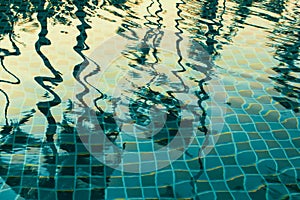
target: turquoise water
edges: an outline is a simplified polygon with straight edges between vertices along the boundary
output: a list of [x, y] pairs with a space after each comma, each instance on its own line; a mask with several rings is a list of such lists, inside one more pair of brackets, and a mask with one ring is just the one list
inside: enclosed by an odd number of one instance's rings
[[[299, 173], [300, 169], [299, 81], [300, 63], [299, 59], [300, 35], [300, 2], [279, 0], [261, 1], [220, 1], [216, 0], [198, 1], [122, 1], [28, 0], [18, 1], [0, 1], [0, 59], [1, 63], [0, 82], [0, 199], [300, 199]], [[186, 148], [177, 147], [182, 154], [178, 158], [159, 156], [164, 146], [168, 148], [185, 122], [189, 122], [182, 132], [187, 132], [195, 124], [197, 130], [188, 140]], [[104, 164], [86, 145], [84, 138], [89, 137], [97, 128], [101, 129], [111, 145], [97, 144], [95, 150], [106, 147], [107, 159]], [[217, 139], [207, 145], [205, 138]], [[222, 112], [214, 113], [214, 107], [220, 107]], [[159, 129], [158, 134], [153, 135], [151, 131]], [[91, 120], [90, 115], [94, 116], [98, 124]], [[139, 155], [135, 159], [126, 155]], [[192, 124], [190, 116], [197, 122]], [[150, 110], [154, 104], [157, 110]]]

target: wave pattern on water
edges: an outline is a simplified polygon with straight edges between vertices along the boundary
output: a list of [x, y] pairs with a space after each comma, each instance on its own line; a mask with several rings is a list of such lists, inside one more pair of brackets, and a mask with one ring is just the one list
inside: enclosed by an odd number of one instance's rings
[[[300, 191], [299, 180], [300, 169], [299, 110], [300, 78], [299, 73], [300, 23], [299, 19], [300, 5], [298, 1], [270, 0], [263, 2], [256, 0], [180, 0], [172, 2], [157, 0], [105, 0], [101, 1], [85, 0], [42, 1], [28, 0], [22, 1], [16, 0], [9, 3], [0, 2], [0, 106], [0, 177], [0, 198], [49, 199], [79, 199], [147, 198], [174, 199], [180, 198], [261, 199], [276, 199], [299, 198]], [[180, 158], [168, 166], [153, 173], [133, 174], [112, 169], [97, 160], [84, 146], [74, 124], [79, 121], [94, 126], [81, 114], [85, 112], [94, 113], [106, 137], [120, 149], [145, 153], [166, 146], [174, 137], [179, 128], [181, 116], [177, 98], [189, 92], [193, 92], [190, 101], [196, 102], [195, 114], [198, 118], [198, 132], [191, 145]], [[206, 88], [214, 78], [222, 80], [228, 96], [224, 101], [227, 110], [223, 129], [212, 151], [205, 157], [198, 156], [201, 149], [200, 140], [209, 133], [209, 112], [205, 105], [212, 95]], [[161, 131], [156, 136], [146, 135], [144, 144], [125, 135], [124, 130], [133, 123], [145, 128], [151, 123], [150, 106], [160, 104], [166, 108], [167, 120]], [[112, 63], [111, 71], [105, 71], [104, 67], [89, 57], [92, 51], [114, 34], [132, 43], [119, 51], [122, 57]], [[175, 53], [169, 58], [161, 48], [166, 36], [163, 28], [175, 30]], [[102, 77], [109, 77], [112, 72], [124, 72], [122, 83], [127, 86], [118, 97], [109, 90], [119, 82], [115, 79], [108, 81]], [[212, 59], [202, 63], [197, 62], [202, 55], [199, 46], [206, 50]], [[190, 38], [188, 57], [184, 57], [182, 46], [184, 38]], [[117, 119], [115, 113], [118, 107], [129, 111]], [[119, 156], [110, 161], [115, 165], [120, 165]], [[142, 29], [148, 29], [142, 37], [137, 33]], [[146, 149], [149, 141], [153, 143], [152, 149]], [[167, 59], [174, 61], [175, 65], [168, 65]], [[123, 122], [121, 127], [117, 120]]]

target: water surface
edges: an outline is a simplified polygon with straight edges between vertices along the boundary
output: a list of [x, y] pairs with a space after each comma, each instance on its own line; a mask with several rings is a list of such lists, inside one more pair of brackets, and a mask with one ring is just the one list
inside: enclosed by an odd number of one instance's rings
[[[300, 5], [299, 1], [276, 0], [262, 1], [246, 0], [236, 1], [222, 0], [192, 1], [126, 0], [96, 1], [17, 0], [9, 3], [0, 1], [0, 104], [1, 141], [0, 150], [0, 199], [112, 199], [116, 198], [153, 199], [191, 199], [296, 199], [300, 198], [300, 187], [299, 183], [300, 165], [299, 109], [300, 79], [299, 47], [300, 43]], [[153, 151], [150, 147], [122, 134], [124, 126], [120, 128], [114, 120], [113, 109], [118, 106], [125, 110], [120, 118], [129, 118], [141, 126], [145, 126], [152, 120], [142, 108], [147, 108], [147, 101], [162, 105], [169, 109], [168, 121], [170, 125], [168, 135], [162, 134], [151, 141], [157, 148], [167, 145], [173, 132], [181, 119], [173, 95], [187, 88], [193, 88], [193, 101], [198, 108], [199, 130], [192, 144], [178, 160], [165, 167], [154, 172], [141, 174], [127, 173], [105, 166], [89, 153], [81, 142], [74, 124], [84, 106], [98, 112], [100, 124], [108, 138], [122, 149], [144, 153]], [[213, 94], [206, 90], [205, 85], [210, 85], [213, 79], [222, 80], [227, 97], [224, 101], [224, 126], [212, 151], [204, 157], [199, 157], [200, 144], [210, 126], [205, 103]], [[95, 49], [114, 35], [136, 44], [136, 32], [142, 29], [150, 31], [143, 38], [153, 46], [120, 49], [124, 56], [115, 61], [114, 67], [107, 72], [90, 58]], [[165, 40], [164, 35], [156, 31], [164, 29], [172, 30], [177, 38], [174, 42], [175, 53], [169, 54], [162, 51], [159, 46]], [[210, 56], [213, 64], [203, 66], [196, 62], [187, 65], [185, 59], [194, 60], [201, 53], [194, 45], [201, 45]], [[123, 95], [111, 94], [111, 89], [119, 85], [115, 73], [124, 73], [123, 83], [128, 85]], [[181, 51], [183, 38], [190, 38], [189, 58], [184, 57]], [[118, 98], [128, 97], [131, 103], [129, 108], [118, 103]], [[90, 104], [91, 94], [98, 94], [95, 105]], [[149, 160], [155, 159], [149, 154]]]

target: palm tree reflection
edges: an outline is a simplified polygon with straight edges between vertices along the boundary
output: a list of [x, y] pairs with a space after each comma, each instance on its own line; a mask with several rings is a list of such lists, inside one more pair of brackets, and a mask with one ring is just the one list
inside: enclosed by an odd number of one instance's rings
[[[76, 150], [82, 144], [78, 137], [69, 145], [68, 141], [73, 138], [76, 138], [76, 132], [67, 122], [64, 117], [60, 127], [51, 113], [51, 109], [61, 103], [61, 99], [55, 91], [54, 87], [63, 81], [61, 73], [54, 68], [44, 52], [40, 49], [44, 46], [51, 45], [51, 41], [47, 38], [49, 21], [55, 24], [58, 23], [69, 25], [73, 19], [71, 17], [77, 17], [82, 23], [78, 28], [81, 34], [77, 37], [78, 45], [73, 49], [84, 59], [84, 55], [81, 53], [86, 37], [85, 30], [87, 29], [86, 16], [92, 16], [85, 13], [86, 8], [90, 10], [96, 9], [96, 5], [87, 1], [75, 1], [72, 3], [68, 1], [59, 1], [53, 0], [47, 1], [16, 1], [8, 7], [9, 4], [0, 4], [1, 11], [0, 18], [1, 25], [0, 39], [8, 38], [12, 45], [14, 52], [4, 48], [0, 48], [0, 53], [1, 65], [5, 71], [16, 79], [15, 81], [0, 80], [0, 82], [7, 84], [18, 84], [22, 81], [6, 68], [3, 62], [6, 56], [16, 56], [21, 53], [14, 40], [14, 23], [21, 19], [25, 21], [29, 21], [34, 20], [34, 14], [37, 13], [37, 19], [40, 25], [41, 29], [38, 40], [35, 44], [35, 50], [42, 60], [44, 65], [53, 75], [52, 77], [44, 76], [39, 76], [35, 77], [36, 82], [46, 90], [53, 96], [52, 100], [37, 103], [37, 107], [44, 115], [47, 120], [48, 124], [46, 131], [46, 141], [44, 142], [30, 134], [23, 131], [20, 126], [24, 126], [29, 119], [33, 117], [35, 110], [25, 113], [21, 120], [9, 122], [7, 114], [10, 101], [8, 96], [4, 90], [0, 89], [6, 100], [5, 113], [6, 126], [1, 129], [1, 139], [0, 174], [6, 182], [16, 193], [27, 199], [68, 199], [72, 197], [73, 193], [68, 191], [75, 191], [75, 188], [81, 188], [85, 192], [76, 195], [99, 199], [103, 199], [105, 186], [106, 174], [108, 177], [110, 172], [104, 173], [105, 169], [100, 163], [95, 161], [83, 147], [81, 153]], [[58, 140], [53, 137], [59, 132], [60, 136]], [[66, 154], [61, 155], [61, 151], [65, 151]], [[77, 12], [74, 14], [73, 10], [77, 8]], [[15, 155], [24, 155], [19, 158]], [[96, 176], [96, 178], [91, 178], [91, 176]], [[26, 153], [26, 159], [23, 157]], [[70, 179], [70, 175], [74, 176]], [[76, 185], [72, 184], [76, 181]]]

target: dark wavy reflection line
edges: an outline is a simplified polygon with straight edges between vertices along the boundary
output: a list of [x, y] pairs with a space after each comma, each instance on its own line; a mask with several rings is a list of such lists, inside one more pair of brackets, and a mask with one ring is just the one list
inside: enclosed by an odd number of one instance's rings
[[[209, 62], [206, 62], [207, 67], [204, 69], [200, 66], [196, 68], [204, 74], [205, 74], [205, 78], [201, 80], [197, 81], [198, 82], [199, 90], [196, 94], [199, 100], [198, 101], [198, 105], [202, 111], [203, 113], [200, 118], [200, 125], [201, 123], [200, 131], [204, 132], [205, 135], [207, 135], [208, 131], [205, 125], [205, 121], [207, 116], [207, 112], [206, 111], [202, 105], [202, 103], [208, 99], [209, 99], [209, 95], [204, 89], [204, 85], [207, 81], [211, 80], [212, 70], [212, 66]], [[226, 7], [226, 0], [224, 0], [223, 3], [223, 10], [220, 15], [220, 21], [217, 23], [213, 24], [209, 23], [205, 23], [208, 27], [208, 31], [204, 34], [207, 39], [206, 40], [206, 44], [208, 53], [214, 58], [214, 56], [218, 55], [218, 53], [215, 47], [215, 44], [219, 42], [214, 38], [221, 33], [220, 32], [220, 31], [223, 26], [223, 14], [225, 13]], [[202, 18], [207, 19], [208, 19], [214, 22], [217, 17], [216, 12], [217, 14], [218, 6], [218, 0], [213, 0], [215, 1], [205, 1], [202, 8]], [[215, 24], [218, 24], [217, 29], [213, 28]]]
[[39, 175], [40, 175], [38, 183], [39, 187], [44, 188], [54, 188], [56, 183], [55, 178], [56, 172], [56, 168], [58, 161], [58, 156], [56, 147], [54, 143], [54, 134], [56, 134], [57, 126], [56, 122], [51, 112], [51, 108], [60, 104], [61, 100], [59, 96], [53, 91], [52, 86], [45, 85], [45, 82], [48, 82], [55, 86], [59, 83], [63, 81], [61, 73], [56, 70], [51, 64], [49, 59], [42, 53], [41, 49], [43, 46], [47, 46], [51, 44], [51, 41], [46, 37], [48, 33], [48, 26], [47, 22], [48, 16], [48, 11], [44, 8], [47, 1], [43, 0], [37, 4], [37, 19], [40, 24], [41, 29], [38, 35], [39, 36], [38, 40], [35, 44], [35, 49], [37, 53], [41, 58], [44, 64], [50, 71], [55, 77], [36, 76], [34, 78], [37, 83], [46, 90], [53, 95], [54, 98], [52, 100], [44, 102], [38, 102], [37, 105], [38, 109], [43, 113], [47, 120], [48, 124], [46, 131], [46, 142], [44, 142], [41, 149], [44, 161], [41, 164], [41, 168], [45, 169], [48, 173], [47, 178], [42, 178], [42, 171], [39, 171]]
[[8, 35], [10, 41], [12, 45], [14, 50], [15, 50], [14, 52], [10, 52], [10, 51], [6, 49], [0, 48], [0, 52], [2, 52], [6, 55], [2, 57], [11, 56], [17, 56], [21, 54], [21, 53], [18, 46], [16, 44], [14, 40], [13, 41], [14, 34], [13, 36], [13, 31], [14, 25], [12, 25], [12, 29], [10, 33]]
[[[100, 113], [96, 113], [99, 117], [99, 122], [102, 129], [106, 134], [107, 132], [108, 137], [111, 141], [114, 140], [109, 137], [110, 134], [117, 135], [117, 132], [113, 130], [107, 130], [103, 125], [110, 122], [103, 120], [106, 119], [110, 121], [114, 121], [113, 117], [110, 113], [106, 113], [97, 105], [97, 101], [107, 97], [101, 91], [90, 83], [89, 83], [87, 79], [99, 73], [100, 71], [100, 66], [94, 61], [84, 55], [82, 51], [86, 50], [89, 48], [85, 42], [87, 38], [86, 30], [91, 28], [86, 21], [87, 14], [85, 13], [84, 8], [88, 1], [84, 2], [78, 2], [74, 3], [77, 9], [76, 14], [77, 18], [80, 20], [81, 24], [77, 27], [80, 32], [77, 38], [77, 45], [73, 49], [80, 55], [83, 60], [80, 64], [76, 65], [73, 70], [73, 75], [77, 82], [84, 87], [84, 91], [76, 95], [76, 99], [77, 98], [84, 108], [90, 108], [91, 105], [89, 105], [84, 101], [83, 97], [90, 92], [89, 86], [96, 90], [101, 96], [93, 100], [95, 105], [99, 112]], [[87, 68], [90, 63], [90, 61], [97, 67], [92, 71], [83, 77], [83, 82], [80, 77], [80, 76], [83, 71]], [[117, 126], [116, 121], [114, 123], [116, 128]], [[90, 111], [94, 113], [96, 111]]]
[[[183, 22], [184, 18], [182, 16], [181, 18], [182, 9], [179, 7], [187, 4], [183, 1], [180, 3], [176, 3], [176, 7], [178, 10], [177, 14], [178, 12], [179, 19], [176, 19], [176, 27], [179, 31], [179, 32], [175, 34], [177, 35], [178, 39], [176, 43], [177, 53], [179, 57], [178, 63], [180, 64], [182, 68], [182, 72], [186, 71], [186, 70], [182, 64], [181, 65], [182, 59], [182, 55], [180, 49], [180, 43], [182, 40], [181, 34], [184, 32], [178, 27], [180, 27], [180, 23]], [[198, 105], [201, 110], [202, 110], [202, 114], [200, 117], [200, 123], [202, 130], [200, 131], [204, 131], [206, 136], [207, 130], [207, 129], [205, 125], [205, 120], [207, 116], [206, 111], [202, 105], [203, 100], [199, 94], [207, 94], [204, 90], [202, 85], [205, 80], [200, 80], [198, 84], [200, 90], [196, 95], [198, 98]], [[193, 196], [194, 194], [196, 198], [197, 190], [197, 189], [195, 185], [196, 180], [203, 174], [203, 163], [199, 156], [198, 160], [199, 168], [199, 172], [195, 175], [193, 175], [190, 179], [190, 183], [192, 190]], [[202, 71], [206, 74], [206, 75], [205, 79], [207, 79], [206, 69]], [[186, 155], [188, 155], [188, 152], [185, 152]], [[193, 50], [192, 46], [191, 48], [191, 52]], [[186, 91], [189, 88], [185, 88]]]
[[52, 77], [38, 76], [34, 78], [37, 83], [53, 95], [54, 99], [50, 101], [44, 102], [38, 102], [37, 105], [38, 108], [45, 116], [47, 118], [48, 126], [46, 131], [47, 141], [52, 142], [53, 142], [53, 136], [56, 132], [57, 126], [56, 127], [56, 122], [54, 118], [51, 113], [51, 108], [60, 104], [61, 100], [59, 96], [53, 91], [51, 86], [46, 85], [45, 82], [49, 82], [56, 86], [58, 82], [59, 83], [63, 81], [62, 76], [61, 78], [61, 73], [54, 69], [49, 60], [42, 52], [41, 49], [42, 46], [46, 46], [51, 44], [50, 40], [45, 36], [48, 34], [47, 26], [48, 27], [47, 23], [48, 15], [47, 17], [47, 12], [44, 8], [46, 2], [47, 1], [43, 0], [39, 3], [37, 18], [39, 22], [41, 27], [41, 31], [40, 31], [38, 40], [35, 44], [35, 48], [37, 53], [41, 58], [42, 59], [44, 64], [51, 72], [54, 76], [55, 77]]
[[[155, 65], [159, 63], [159, 59], [157, 56], [158, 51], [157, 48], [160, 44], [159, 43], [163, 36], [163, 31], [160, 31], [160, 28], [162, 25], [161, 21], [163, 20], [161, 16], [159, 16], [159, 13], [162, 13], [163, 9], [161, 4], [159, 0], [157, 0], [158, 5], [159, 9], [157, 11], [156, 10], [154, 15], [150, 12], [150, 8], [156, 3], [152, 0], [149, 6], [146, 7], [148, 15], [143, 16], [148, 21], [143, 24], [150, 29], [146, 31], [146, 33], [142, 41], [142, 50], [143, 48], [141, 56], [136, 55], [138, 63], [140, 64], [144, 64], [146, 60], [146, 56], [150, 53], [150, 49], [147, 44], [148, 40], [151, 39], [151, 35], [153, 38], [152, 41], [153, 49], [152, 56], [154, 57], [155, 61], [154, 63], [148, 63], [153, 71], [154, 74], [152, 79], [147, 83], [145, 84], [148, 86], [157, 78], [159, 74], [155, 68]], [[155, 24], [152, 20], [151, 22], [151, 17], [152, 17], [156, 18], [156, 22]], [[155, 28], [151, 28], [151, 25], [155, 25]], [[157, 32], [159, 33], [154, 33]]]
[[[176, 19], [175, 20], [175, 28], [179, 31], [174, 34], [176, 35], [178, 39], [176, 41], [176, 49], [178, 58], [177, 62], [181, 68], [181, 70], [176, 71], [172, 71], [172, 72], [180, 81], [183, 87], [183, 90], [179, 91], [181, 90], [176, 91], [176, 93], [186, 93], [189, 89], [189, 87], [187, 86], [179, 75], [178, 73], [182, 73], [186, 71], [186, 70], [182, 63], [183, 58], [182, 53], [180, 48], [180, 44], [183, 40], [182, 36], [181, 35], [183, 34], [183, 30], [180, 27], [180, 22], [181, 22], [185, 19], [181, 16], [182, 10], [180, 7], [182, 5], [186, 3], [184, 1], [180, 1], [180, 3], [176, 3], [177, 14], [178, 18]], [[168, 94], [173, 97], [172, 93], [175, 93], [171, 91], [168, 91]]]
[[[0, 31], [0, 37], [7, 34], [10, 42], [14, 50], [15, 51], [11, 52], [10, 51], [6, 49], [0, 48], [0, 52], [4, 53], [4, 55], [0, 56], [0, 60], [2, 68], [17, 81], [13, 81], [15, 82], [4, 80], [0, 80], [0, 82], [11, 84], [20, 84], [20, 79], [14, 74], [7, 69], [4, 64], [4, 58], [8, 56], [17, 56], [21, 54], [19, 48], [16, 44], [13, 38], [14, 36], [14, 31], [13, 33], [14, 27], [14, 17], [15, 17], [11, 11], [7, 10], [5, 10], [5, 11], [1, 13], [1, 24], [2, 26], [4, 22], [6, 25], [4, 29]], [[1, 89], [0, 90], [4, 95], [6, 100], [6, 103], [4, 109], [4, 115], [6, 126], [9, 126], [8, 117], [8, 113], [9, 103], [10, 105], [9, 97], [5, 91]], [[6, 18], [4, 21], [2, 19], [3, 17]]]
[[[81, 52], [89, 49], [89, 47], [86, 43], [87, 35], [86, 30], [92, 28], [86, 21], [87, 14], [84, 10], [84, 6], [88, 6], [88, 1], [83, 1], [85, 2], [75, 2], [74, 4], [77, 9], [78, 10], [74, 13], [80, 21], [82, 23], [76, 27], [78, 29], [80, 33], [77, 37], [77, 43], [74, 47], [75, 52], [79, 54], [83, 61], [74, 67], [73, 72], [73, 76], [79, 84], [83, 86], [84, 90], [80, 93], [75, 95], [77, 96], [76, 97], [80, 102], [83, 106], [88, 107], [88, 106], [85, 101], [84, 103], [83, 97], [88, 94], [90, 90], [87, 86], [88, 85], [97, 91], [101, 96], [99, 99], [103, 98], [105, 95], [97, 88], [90, 83], [88, 82], [88, 78], [98, 74], [100, 71], [100, 67], [96, 62], [92, 60]], [[80, 77], [81, 74], [86, 68], [90, 63], [90, 61], [97, 67], [91, 72], [83, 77], [83, 82]], [[103, 1], [101, 5], [100, 4], [100, 8], [103, 8], [103, 6], [107, 5], [107, 1]]]
[[[204, 67], [198, 64], [194, 64], [193, 68], [201, 72], [205, 75], [205, 78], [195, 81], [198, 82], [199, 91], [197, 91], [196, 95], [198, 98], [198, 107], [202, 110], [202, 114], [200, 117], [200, 126], [199, 130], [207, 135], [208, 131], [205, 124], [205, 121], [207, 117], [207, 113], [202, 104], [209, 98], [209, 94], [204, 90], [204, 85], [207, 81], [211, 80], [211, 76], [213, 72], [212, 64], [210, 60], [203, 60], [204, 59], [209, 59], [209, 56], [201, 58], [202, 59], [206, 66]], [[205, 23], [208, 27], [209, 31], [203, 35], [206, 37], [206, 49], [210, 55], [214, 57], [216, 54], [215, 44], [218, 42], [215, 39], [215, 37], [220, 34], [220, 31], [223, 26], [222, 22], [223, 20], [223, 14], [225, 13], [226, 5], [225, 6], [226, 1], [224, 0], [223, 5], [223, 10], [220, 16], [220, 22], [213, 24], [209, 23]], [[216, 19], [217, 15], [216, 15], [218, 7], [218, 1], [217, 0], [213, 1], [205, 1], [202, 8], [199, 13], [195, 13], [205, 19], [210, 19], [208, 20], [213, 21]], [[197, 41], [192, 40], [192, 44], [190, 48], [190, 58], [194, 60], [194, 56], [197, 57], [197, 52], [192, 52], [197, 50], [200, 45]], [[205, 21], [195, 18], [195, 22], [191, 24], [204, 23]], [[176, 21], [178, 22], [177, 26], [179, 27], [180, 23], [185, 18], [181, 18], [183, 19]], [[214, 29], [215, 25], [218, 25], [216, 30]], [[180, 53], [179, 44], [178, 46], [178, 50]], [[183, 3], [187, 5], [189, 4]], [[189, 10], [194, 8], [190, 8]], [[183, 11], [179, 11], [180, 13]], [[178, 7], [179, 9], [179, 4]]]
[[20, 84], [21, 81], [20, 80], [17, 76], [8, 70], [5, 66], [3, 62], [4, 60], [5, 59], [0, 57], [0, 60], [2, 68], [9, 74], [15, 78], [16, 80], [15, 82], [4, 80], [0, 80], [0, 82], [2, 82], [12, 84]]
[[[216, 22], [218, 6], [218, 0], [212, 1], [205, 1], [201, 9], [194, 11], [193, 15], [200, 16], [195, 18], [190, 24], [192, 28], [199, 30], [195, 24], [204, 24], [208, 26], [208, 31], [203, 34], [198, 31], [196, 34], [200, 34], [205, 36], [206, 39], [204, 49], [206, 49], [209, 55], [200, 56], [205, 66], [197, 63], [188, 65], [193, 69], [198, 71], [204, 74], [205, 76], [202, 80], [195, 80], [198, 84], [199, 89], [195, 94], [198, 99], [198, 107], [201, 109], [202, 113], [199, 117], [199, 127], [198, 129], [206, 135], [209, 134], [206, 124], [207, 112], [203, 106], [203, 103], [209, 99], [210, 97], [209, 93], [204, 89], [204, 85], [212, 79], [211, 76], [213, 76], [213, 67], [212, 60], [210, 60], [210, 55], [213, 60], [218, 53], [215, 46], [218, 41], [214, 38], [221, 33], [219, 32], [223, 26], [223, 16], [225, 12], [226, 8], [226, 0], [223, 1], [223, 10], [220, 15], [220, 21]], [[190, 184], [193, 189], [193, 193], [197, 198], [197, 188], [195, 183], [200, 177], [204, 172], [204, 165], [201, 157], [198, 156], [199, 171], [191, 177], [191, 181]], [[202, 44], [192, 38], [192, 42], [190, 47], [189, 58], [196, 61], [198, 56], [202, 53], [197, 51]], [[187, 7], [186, 11], [188, 12], [194, 10], [196, 10], [188, 4], [184, 3]], [[205, 142], [199, 150], [199, 155], [202, 150], [206, 146]], [[208, 22], [201, 19], [208, 19]], [[179, 20], [178, 23], [179, 23], [183, 20]], [[188, 152], [185, 153], [188, 155]]]
[[[5, 56], [1, 56], [0, 59], [1, 65], [4, 70], [5, 71], [16, 79], [16, 81], [15, 82], [4, 80], [0, 80], [0, 82], [11, 84], [20, 84], [20, 79], [6, 68], [3, 61], [5, 60], [3, 59], [7, 56], [16, 55], [20, 55], [20, 53], [19, 49], [15, 43], [12, 38], [12, 32], [9, 33], [9, 38], [12, 44], [15, 51], [16, 52], [11, 52], [7, 50], [3, 49], [0, 50], [6, 54], [6, 56]], [[0, 92], [4, 94], [6, 101], [6, 103], [4, 109], [4, 114], [6, 126], [9, 126], [8, 117], [8, 113], [9, 103], [10, 105], [9, 97], [5, 91], [1, 89], [0, 88]]]
[[155, 13], [155, 15], [158, 19], [157, 20], [157, 24], [159, 28], [160, 28], [162, 24], [161, 25], [161, 21], [163, 21], [163, 18], [158, 14], [162, 13], [163, 9], [162, 10], [162, 5], [160, 1], [161, 0], [157, 0], [157, 1], [159, 8]]
[[[98, 122], [102, 129], [107, 133], [107, 131], [103, 125], [103, 118], [108, 119], [114, 118], [113, 117], [103, 112], [97, 105], [97, 100], [105, 97], [101, 91], [90, 83], [89, 84], [88, 78], [99, 74], [100, 70], [100, 66], [93, 60], [84, 55], [83, 51], [88, 49], [89, 47], [85, 42], [88, 37], [86, 31], [92, 27], [86, 22], [88, 16], [85, 11], [85, 7], [88, 3], [88, 1], [77, 2], [78, 1], [73, 3], [77, 9], [75, 13], [81, 24], [76, 27], [79, 31], [79, 34], [76, 39], [77, 39], [77, 44], [73, 48], [76, 53], [84, 60], [75, 66], [73, 70], [73, 75], [76, 80], [84, 89], [83, 91], [76, 95], [76, 97], [81, 104], [80, 106], [87, 112], [91, 112], [98, 117], [99, 122]], [[76, 181], [76, 187], [80, 187], [81, 184], [94, 185], [94, 188], [91, 189], [91, 195], [90, 199], [105, 199], [105, 190], [109, 181], [109, 177], [113, 170], [107, 167], [98, 161], [90, 161], [95, 159], [86, 149], [86, 152], [79, 154], [76, 155], [76, 161], [78, 164], [85, 165], [91, 167], [91, 172], [85, 172], [87, 173], [91, 173], [90, 176], [95, 175], [99, 176], [100, 175], [104, 177], [96, 180], [98, 182], [93, 181], [93, 179], [85, 178], [79, 178]], [[77, 146], [83, 145], [81, 140], [77, 132], [70, 127], [65, 125], [64, 128], [65, 130], [63, 134], [67, 133], [66, 137], [71, 137], [75, 132], [76, 143], [63, 147], [69, 152], [74, 152]], [[94, 111], [90, 107], [93, 105], [88, 105], [84, 100], [84, 96], [90, 92], [89, 86], [94, 89], [101, 95], [93, 101], [99, 112]], [[97, 67], [82, 78], [80, 76], [85, 69], [92, 63]], [[79, 116], [77, 123], [83, 120], [90, 120], [88, 119], [84, 119], [84, 116]], [[65, 171], [61, 171], [61, 175], [67, 174], [69, 173]], [[104, 124], [109, 124], [106, 120]], [[72, 166], [72, 171], [74, 170]], [[79, 170], [77, 167], [77, 171]]]
[[[156, 11], [155, 11], [154, 15], [150, 12], [150, 8], [156, 3], [154, 2], [156, 1], [152, 0], [151, 1], [150, 5], [146, 7], [147, 13], [150, 15], [145, 15], [144, 18], [148, 21], [143, 24], [148, 27], [150, 26], [148, 25], [155, 25], [159, 28], [160, 28], [162, 24], [161, 25], [161, 21], [164, 19], [158, 14], [161, 13], [163, 11], [162, 6], [162, 5], [159, 0], [157, 0], [158, 5], [159, 9]], [[152, 17], [157, 18], [156, 22], [151, 21], [151, 19]]]
[[85, 55], [81, 52], [89, 49], [88, 45], [85, 42], [87, 38], [87, 35], [86, 30], [91, 28], [91, 27], [86, 21], [87, 14], [84, 10], [84, 5], [87, 4], [87, 1], [75, 1], [74, 4], [77, 9], [75, 13], [76, 17], [80, 20], [81, 24], [77, 26], [77, 28], [80, 32], [76, 39], [78, 43], [74, 47], [75, 52], [79, 54], [83, 61], [75, 66], [73, 70], [73, 76], [80, 85], [83, 86], [84, 90], [80, 93], [76, 94], [76, 97], [79, 101], [84, 107], [88, 107], [88, 105], [84, 102], [83, 97], [90, 92], [87, 86], [83, 82], [80, 78], [80, 75], [82, 71], [86, 69], [86, 68], [89, 64], [89, 62]]
[[151, 0], [151, 1], [150, 5], [146, 7], [147, 13], [150, 15], [145, 15], [144, 18], [148, 21], [143, 24], [147, 26], [148, 25], [154, 24], [152, 23], [154, 22], [150, 22], [152, 21], [147, 18], [154, 17], [154, 15], [152, 15], [149, 9], [153, 6], [155, 2], [153, 1], [155, 0]]
[[87, 79], [90, 77], [94, 76], [95, 75], [99, 74], [100, 70], [100, 66], [95, 61], [90, 59], [91, 58], [88, 58], [91, 62], [95, 64], [96, 68], [91, 72], [89, 73], [85, 76], [84, 77], [83, 79], [85, 82], [86, 83], [100, 94], [100, 97], [98, 98], [103, 98], [105, 95], [97, 88], [90, 83], [89, 82]]
[[5, 95], [6, 102], [4, 110], [5, 120], [6, 126], [8, 126], [9, 125], [8, 120], [8, 116], [7, 118], [9, 105], [10, 103], [9, 98], [5, 91], [0, 88], [0, 92], [3, 93], [4, 97]]

